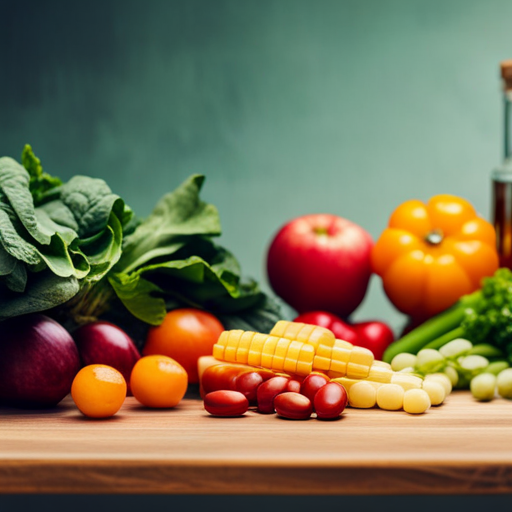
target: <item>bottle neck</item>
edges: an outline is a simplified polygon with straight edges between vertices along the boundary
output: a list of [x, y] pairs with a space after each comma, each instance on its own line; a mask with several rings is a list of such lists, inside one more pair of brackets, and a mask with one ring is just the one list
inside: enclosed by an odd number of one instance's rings
[[512, 157], [512, 89], [510, 89], [505, 91], [504, 96], [504, 158], [507, 159]]

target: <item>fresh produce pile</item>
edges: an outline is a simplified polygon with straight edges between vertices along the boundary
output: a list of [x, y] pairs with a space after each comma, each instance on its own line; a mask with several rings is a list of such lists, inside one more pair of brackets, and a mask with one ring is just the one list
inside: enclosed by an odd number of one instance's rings
[[453, 388], [447, 376], [438, 372], [426, 380], [417, 375], [395, 372], [389, 364], [375, 359], [371, 351], [343, 340], [336, 339], [332, 331], [319, 326], [280, 320], [268, 334], [238, 330], [224, 331], [213, 348], [213, 356], [203, 356], [199, 361], [201, 377], [201, 391], [207, 411], [216, 416], [238, 416], [245, 413], [252, 404], [259, 413], [273, 413], [289, 419], [309, 419], [314, 412], [318, 419], [337, 419], [348, 405], [355, 408], [371, 408], [376, 406], [386, 410], [401, 410], [413, 414], [425, 413], [432, 405], [440, 405]]
[[[494, 228], [464, 199], [446, 194], [435, 196], [426, 203], [413, 199], [398, 206], [376, 243], [362, 227], [332, 214], [307, 215], [291, 220], [279, 229], [269, 244], [266, 262], [269, 283], [275, 295], [296, 311], [294, 321], [284, 320], [278, 302], [261, 290], [256, 281], [244, 279], [235, 256], [213, 241], [222, 233], [217, 209], [199, 198], [205, 176], [195, 174], [161, 199], [147, 218], [141, 218], [100, 179], [76, 175], [66, 182], [45, 172], [30, 146], [25, 146], [20, 163], [8, 157], [0, 158], [0, 403], [20, 407], [53, 407], [70, 393], [79, 411], [90, 418], [107, 418], [117, 413], [129, 395], [148, 408], [171, 408], [180, 403], [190, 386], [197, 385], [206, 411], [215, 416], [241, 416], [250, 409], [291, 419], [338, 419], [347, 408], [375, 408], [419, 415], [443, 403], [453, 389], [470, 389], [477, 401], [512, 397], [512, 271], [499, 267]], [[391, 328], [381, 320], [352, 321], [352, 315], [364, 300], [372, 274], [378, 276], [392, 305], [409, 318], [410, 329], [396, 340]]]

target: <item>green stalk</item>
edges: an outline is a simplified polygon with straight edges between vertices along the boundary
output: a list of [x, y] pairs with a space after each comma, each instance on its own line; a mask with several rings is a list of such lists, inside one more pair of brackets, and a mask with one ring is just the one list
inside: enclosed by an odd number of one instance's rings
[[451, 332], [457, 330], [465, 316], [465, 312], [467, 308], [476, 306], [481, 299], [481, 291], [479, 290], [461, 298], [458, 302], [446, 310], [429, 319], [422, 324], [388, 346], [383, 356], [383, 361], [390, 363], [395, 356], [400, 353], [409, 353], [416, 354], [429, 343], [437, 343], [440, 338], [446, 336], [446, 340], [443, 344], [455, 338], [450, 336], [458, 335], [454, 337], [461, 337], [462, 332]]
[[464, 330], [462, 327], [458, 326], [426, 344], [421, 348], [428, 348], [437, 350], [443, 346], [447, 343], [455, 339], [464, 337]]

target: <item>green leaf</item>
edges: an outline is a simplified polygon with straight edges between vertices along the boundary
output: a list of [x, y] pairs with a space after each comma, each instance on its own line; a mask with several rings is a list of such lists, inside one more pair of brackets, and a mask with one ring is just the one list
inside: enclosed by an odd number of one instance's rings
[[60, 179], [52, 176], [44, 172], [41, 163], [40, 159], [36, 157], [30, 145], [26, 144], [22, 153], [22, 164], [28, 172], [30, 177], [29, 188], [35, 204], [39, 203], [43, 195], [47, 193], [50, 190], [61, 185], [62, 183]]
[[30, 243], [20, 236], [13, 223], [13, 215], [9, 215], [8, 211], [12, 211], [9, 207], [4, 204], [0, 207], [0, 242], [7, 253], [17, 260], [22, 261], [30, 265], [37, 265], [42, 261], [39, 253], [33, 244]]
[[66, 226], [76, 231], [81, 239], [93, 236], [105, 229], [109, 221], [111, 213], [114, 213], [121, 222], [127, 223], [131, 215], [131, 210], [125, 206], [124, 201], [117, 195], [112, 193], [105, 180], [78, 175], [73, 177], [59, 188], [59, 198], [46, 203], [41, 206], [53, 221], [60, 225]]
[[79, 290], [79, 285], [76, 277], [61, 278], [48, 271], [44, 271], [35, 274], [31, 274], [26, 287], [23, 293], [18, 293], [7, 290], [0, 290], [0, 320], [4, 320], [8, 318], [25, 314], [44, 311], [60, 305], [72, 298]]
[[4, 276], [9, 274], [13, 272], [15, 265], [16, 267], [17, 260], [13, 257], [0, 245], [0, 276]]
[[157, 204], [149, 217], [140, 223], [132, 234], [125, 238], [122, 256], [117, 270], [121, 272], [130, 272], [147, 264], [157, 258], [169, 257], [183, 246], [183, 237], [196, 235], [211, 236], [217, 236], [221, 234], [220, 221], [216, 207], [200, 200], [199, 193], [205, 178], [201, 175], [192, 175], [175, 190], [165, 195]]
[[15, 266], [12, 272], [7, 275], [3, 278], [7, 287], [12, 291], [21, 293], [24, 292], [27, 282], [28, 277], [25, 265], [21, 262], [17, 261]]
[[131, 314], [149, 324], [154, 325], [159, 325], [163, 320], [166, 314], [165, 301], [160, 297], [153, 295], [161, 292], [158, 286], [140, 277], [139, 273], [132, 273], [131, 275], [119, 274], [110, 274], [108, 277], [110, 283], [116, 294]]
[[105, 229], [93, 237], [79, 241], [78, 245], [80, 252], [84, 255], [91, 266], [91, 270], [87, 278], [88, 282], [98, 281], [105, 276], [108, 271], [116, 264], [121, 256], [122, 252], [123, 226], [115, 214], [111, 213], [108, 224]]
[[50, 244], [50, 237], [40, 226], [36, 218], [33, 199], [29, 189], [29, 182], [30, 178], [26, 169], [13, 159], [8, 157], [2, 157], [0, 160], [0, 202], [5, 205], [7, 201], [15, 214], [29, 234], [40, 244]]

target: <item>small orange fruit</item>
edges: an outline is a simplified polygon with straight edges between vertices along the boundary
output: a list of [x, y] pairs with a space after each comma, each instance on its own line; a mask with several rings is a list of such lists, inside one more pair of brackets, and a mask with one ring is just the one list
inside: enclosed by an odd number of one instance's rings
[[117, 370], [111, 366], [100, 364], [92, 364], [84, 367], [77, 373], [72, 383], [71, 392], [71, 396], [77, 407], [84, 415], [93, 418], [105, 418], [110, 417], [117, 413], [123, 404], [127, 393], [127, 384], [122, 374]]
[[212, 313], [194, 308], [178, 308], [168, 312], [161, 324], [150, 328], [146, 340], [142, 355], [153, 355], [158, 354], [165, 355], [174, 359], [186, 369], [189, 383], [198, 383], [199, 379], [197, 366], [199, 357], [208, 355], [212, 355], [213, 348], [224, 328], [221, 322]]
[[136, 362], [131, 372], [130, 385], [131, 391], [134, 397], [142, 404], [148, 407], [155, 408], [171, 408], [177, 405], [185, 395], [188, 384], [188, 376], [186, 371], [176, 360], [164, 355], [151, 355], [144, 356]]

